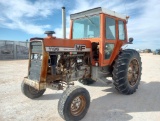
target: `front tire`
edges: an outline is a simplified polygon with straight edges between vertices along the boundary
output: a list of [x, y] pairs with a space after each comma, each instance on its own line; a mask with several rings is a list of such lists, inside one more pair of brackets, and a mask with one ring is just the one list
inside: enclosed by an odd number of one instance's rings
[[73, 86], [68, 88], [67, 88], [62, 95], [58, 103], [58, 111], [60, 115], [64, 120], [69, 121], [78, 121], [82, 119], [86, 114], [88, 110], [90, 103], [90, 97], [89, 93], [85, 88], [78, 86]]
[[45, 90], [46, 89], [40, 90], [38, 90], [28, 85], [23, 82], [22, 81], [21, 87], [22, 93], [27, 97], [31, 99], [37, 98], [42, 96], [44, 94]]
[[126, 49], [119, 53], [118, 58], [117, 58], [113, 67], [113, 73], [112, 71], [113, 76], [114, 84], [117, 90], [123, 94], [129, 95], [134, 93], [138, 87], [139, 83], [141, 79], [141, 74], [142, 66], [141, 68], [142, 61], [141, 63], [141, 58], [138, 52], [134, 50], [130, 49]]

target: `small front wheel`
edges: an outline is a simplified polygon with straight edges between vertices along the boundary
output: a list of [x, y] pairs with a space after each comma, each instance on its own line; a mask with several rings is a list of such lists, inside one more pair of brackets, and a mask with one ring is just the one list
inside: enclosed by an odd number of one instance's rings
[[73, 86], [68, 88], [67, 88], [62, 95], [58, 103], [58, 111], [60, 115], [64, 120], [69, 121], [78, 121], [82, 119], [86, 114], [88, 110], [90, 103], [90, 97], [89, 93], [85, 88], [78, 86]]
[[22, 81], [21, 87], [22, 93], [29, 98], [32, 99], [40, 97], [44, 94], [45, 90], [46, 89], [40, 90], [38, 90], [28, 85], [23, 82]]

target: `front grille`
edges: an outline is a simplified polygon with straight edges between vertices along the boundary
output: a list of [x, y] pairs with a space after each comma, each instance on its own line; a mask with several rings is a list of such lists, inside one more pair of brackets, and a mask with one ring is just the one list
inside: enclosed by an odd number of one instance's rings
[[42, 42], [40, 41], [34, 41], [30, 43], [31, 51], [31, 53], [40, 53], [41, 55], [42, 51]]
[[28, 74], [29, 79], [36, 81], [40, 81], [41, 68], [42, 60], [42, 42], [38, 41], [34, 41], [30, 43], [30, 47], [31, 51], [29, 52], [31, 52], [30, 54], [31, 58], [30, 56], [31, 61], [30, 59], [29, 75]]

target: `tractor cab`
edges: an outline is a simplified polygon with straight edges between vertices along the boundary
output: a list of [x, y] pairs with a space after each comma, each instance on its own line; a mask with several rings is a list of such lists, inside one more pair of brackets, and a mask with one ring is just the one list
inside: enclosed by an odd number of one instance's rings
[[129, 17], [104, 8], [100, 7], [96, 8], [85, 11], [78, 13], [72, 14], [70, 15], [71, 21], [70, 35], [70, 39], [73, 39], [90, 40], [92, 44], [92, 53], [93, 51], [92, 59], [92, 63], [93, 65], [97, 65], [97, 64], [101, 66], [111, 65], [118, 54], [122, 46], [123, 45], [127, 43], [127, 29], [126, 27], [127, 21]]

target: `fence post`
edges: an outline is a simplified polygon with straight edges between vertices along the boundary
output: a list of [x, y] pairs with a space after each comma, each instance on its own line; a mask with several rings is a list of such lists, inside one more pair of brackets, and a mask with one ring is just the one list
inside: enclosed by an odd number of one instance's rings
[[15, 40], [13, 45], [14, 47], [14, 59], [17, 59], [16, 46], [16, 42]]

